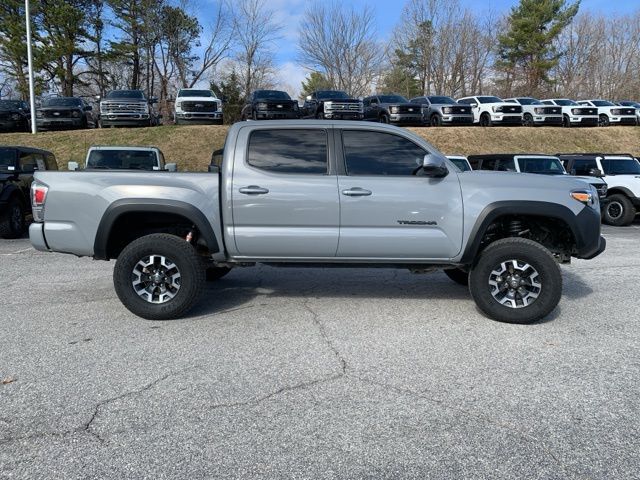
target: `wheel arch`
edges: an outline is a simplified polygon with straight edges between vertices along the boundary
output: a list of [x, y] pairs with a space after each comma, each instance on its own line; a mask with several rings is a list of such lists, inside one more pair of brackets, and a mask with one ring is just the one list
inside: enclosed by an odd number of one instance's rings
[[107, 260], [111, 258], [115, 258], [121, 249], [117, 242], [123, 238], [128, 238], [132, 240], [140, 236], [135, 234], [141, 232], [142, 228], [132, 231], [130, 235], [126, 235], [123, 231], [119, 237], [115, 227], [125, 224], [127, 219], [140, 218], [150, 218], [159, 219], [160, 225], [167, 227], [172, 227], [176, 219], [182, 219], [188, 223], [194, 225], [204, 241], [210, 254], [220, 252], [220, 245], [211, 224], [203, 212], [196, 207], [185, 202], [174, 200], [132, 199], [122, 199], [111, 204], [104, 213], [98, 227], [94, 243], [94, 258]]

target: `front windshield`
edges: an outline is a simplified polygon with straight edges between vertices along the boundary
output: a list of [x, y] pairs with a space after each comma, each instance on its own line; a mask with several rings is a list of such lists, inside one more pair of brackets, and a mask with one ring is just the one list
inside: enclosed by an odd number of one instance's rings
[[23, 105], [22, 101], [16, 100], [0, 100], [0, 110], [15, 110], [21, 108]]
[[482, 96], [477, 98], [480, 104], [494, 103], [501, 103], [504, 101], [503, 100], [497, 97], [493, 96]]
[[179, 91], [178, 96], [181, 97], [214, 97], [213, 93], [209, 90], [193, 90], [183, 89]]
[[427, 97], [432, 104], [457, 104], [457, 103], [453, 98], [446, 96], [430, 96], [428, 97]]
[[640, 175], [640, 164], [637, 160], [629, 158], [630, 159], [604, 159], [601, 161], [604, 172], [607, 175]]
[[107, 94], [106, 98], [111, 99], [131, 98], [140, 99], [145, 99], [143, 92], [139, 90], [118, 90], [116, 91], [112, 91]]
[[594, 106], [598, 107], [615, 106], [615, 104], [611, 102], [602, 100], [595, 100], [591, 102]]
[[5, 170], [14, 169], [16, 162], [16, 154], [14, 150], [5, 148], [0, 148], [0, 170]]
[[129, 169], [152, 170], [157, 166], [156, 156], [154, 151], [118, 150], [95, 150], [90, 153], [87, 163], [87, 168], [92, 169]]
[[640, 108], [640, 104], [639, 102], [625, 101], [619, 103], [623, 106], [625, 106], [639, 108]]
[[42, 103], [42, 107], [59, 106], [81, 106], [81, 100], [76, 98], [68, 97], [69, 98], [62, 97], [60, 98], [51, 98], [45, 99]]
[[517, 159], [520, 171], [524, 173], [529, 173], [553, 175], [558, 175], [565, 174], [566, 172], [559, 159], [554, 157], [522, 157]]
[[522, 105], [541, 105], [544, 104], [540, 101], [534, 98], [530, 98], [526, 97], [527, 98], [518, 98], [517, 101]]
[[408, 101], [405, 97], [398, 95], [382, 95], [378, 97], [380, 102], [383, 103], [408, 103]]
[[316, 93], [316, 97], [320, 99], [348, 99], [350, 98], [348, 94], [346, 92], [342, 91], [319, 91]]
[[455, 165], [462, 171], [464, 172], [466, 171], [470, 171], [471, 169], [467, 161], [461, 158], [449, 158], [450, 161]]
[[260, 90], [255, 92], [255, 99], [264, 99], [285, 100], [290, 100], [290, 96], [285, 92], [281, 91], [267, 90]]
[[558, 99], [560, 100], [555, 100], [555, 103], [560, 106], [576, 106], [579, 104], [571, 100], [565, 99]]

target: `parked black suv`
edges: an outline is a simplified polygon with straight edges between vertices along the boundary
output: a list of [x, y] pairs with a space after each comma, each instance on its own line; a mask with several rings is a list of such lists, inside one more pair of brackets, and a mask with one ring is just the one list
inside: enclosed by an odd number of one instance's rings
[[297, 100], [292, 100], [288, 93], [283, 91], [271, 90], [256, 90], [251, 94], [250, 98], [243, 108], [241, 114], [241, 120], [278, 119], [296, 119], [300, 117], [300, 112]]
[[307, 118], [330, 119], [361, 120], [364, 118], [363, 109], [363, 102], [350, 96], [345, 91], [329, 90], [316, 91], [307, 96], [304, 104], [302, 108], [302, 117]]
[[93, 107], [85, 102], [82, 98], [74, 97], [52, 97], [44, 100], [39, 108], [36, 109], [36, 124], [38, 129], [71, 128], [95, 128], [97, 123], [93, 113]]
[[31, 215], [31, 207], [30, 190], [34, 172], [38, 170], [58, 170], [55, 157], [51, 152], [22, 146], [0, 146], [0, 238], [18, 238], [23, 234], [26, 228], [26, 218]]
[[405, 97], [395, 94], [369, 96], [364, 99], [364, 116], [366, 120], [378, 121], [382, 123], [424, 125], [424, 117], [422, 111], [422, 105], [419, 103], [410, 103]]
[[30, 127], [30, 109], [27, 102], [20, 100], [0, 100], [0, 131], [18, 131], [22, 132], [29, 131]]

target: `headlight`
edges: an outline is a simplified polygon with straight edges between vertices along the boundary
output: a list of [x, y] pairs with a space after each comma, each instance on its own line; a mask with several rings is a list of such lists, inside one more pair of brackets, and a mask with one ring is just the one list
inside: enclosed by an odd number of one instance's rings
[[502, 106], [496, 106], [492, 107], [493, 112], [502, 112], [504, 107]]
[[40, 111], [36, 111], [36, 118], [41, 118], [43, 117], [43, 113]]
[[182, 107], [182, 103], [179, 101], [175, 103], [175, 108], [177, 109], [181, 109]]
[[579, 109], [572, 109], [571, 112], [574, 115], [578, 115], [579, 113]]
[[595, 188], [592, 186], [590, 191], [584, 190], [578, 190], [572, 191], [570, 195], [573, 199], [578, 201], [583, 204], [588, 206], [592, 206], [595, 204], [597, 197], [597, 191], [594, 195]]
[[452, 111], [451, 107], [445, 107], [442, 109], [443, 113], [448, 114], [452, 113]]
[[394, 113], [395, 114], [399, 113], [399, 107], [397, 106], [394, 106], [390, 107], [390, 113]]
[[544, 113], [544, 110], [541, 108], [534, 108], [534, 113], [540, 115]]
[[611, 109], [611, 113], [614, 115], [621, 115], [621, 110], [617, 109], [613, 109], [612, 111]]
[[78, 111], [73, 111], [72, 114], [72, 116], [76, 118], [80, 117], [80, 112]]
[[268, 107], [267, 103], [265, 103], [261, 102], [256, 105], [256, 108], [259, 110], [267, 110], [268, 108]]

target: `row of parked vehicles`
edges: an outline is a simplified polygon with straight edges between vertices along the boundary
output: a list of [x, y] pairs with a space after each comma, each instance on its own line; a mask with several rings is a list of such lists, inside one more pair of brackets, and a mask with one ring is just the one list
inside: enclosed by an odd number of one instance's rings
[[408, 99], [398, 94], [384, 94], [369, 96], [361, 100], [349, 96], [346, 92], [330, 90], [317, 91], [307, 96], [302, 107], [284, 91], [268, 90], [258, 90], [253, 92], [249, 100], [242, 110], [242, 120], [314, 118], [318, 119], [365, 120], [399, 125], [430, 126], [461, 125], [480, 125], [486, 127], [496, 125], [514, 125], [535, 126], [550, 125], [570, 127], [581, 126], [637, 125], [640, 121], [640, 102], [622, 101], [617, 104], [604, 100], [588, 100], [576, 101], [561, 98], [540, 100], [529, 97], [518, 97], [503, 99], [493, 96], [478, 96], [466, 97], [456, 100], [447, 96], [425, 96]]
[[[307, 96], [302, 106], [286, 92], [275, 90], [255, 90], [241, 110], [241, 120], [288, 119], [304, 118], [377, 121], [383, 123], [420, 126], [477, 125], [486, 127], [496, 125], [553, 126], [576, 127], [622, 125], [634, 126], [640, 124], [640, 102], [630, 101], [612, 102], [600, 99], [577, 101], [561, 98], [539, 100], [531, 97], [517, 97], [505, 99], [485, 95], [466, 97], [456, 100], [447, 96], [424, 96], [408, 99], [398, 94], [380, 94], [357, 99], [342, 91], [330, 90], [316, 91]], [[69, 128], [88, 128], [122, 126], [155, 126], [161, 123], [162, 117], [157, 110], [155, 97], [147, 98], [142, 90], [114, 90], [99, 100], [99, 113], [83, 99], [75, 97], [53, 97], [43, 100], [35, 113], [38, 130]], [[205, 89], [184, 88], [179, 90], [174, 105], [173, 119], [176, 124], [223, 124], [223, 103], [212, 91]], [[30, 127], [30, 112], [28, 103], [18, 100], [0, 100], [0, 130], [27, 131]]]

